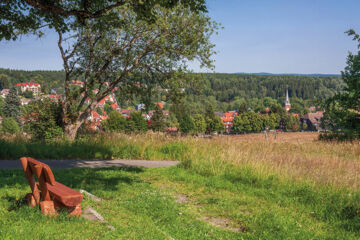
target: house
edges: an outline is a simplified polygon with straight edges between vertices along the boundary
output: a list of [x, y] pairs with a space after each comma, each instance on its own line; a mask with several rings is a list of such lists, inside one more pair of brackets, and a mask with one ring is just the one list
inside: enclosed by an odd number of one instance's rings
[[323, 131], [323, 130], [320, 125], [321, 125], [321, 120], [323, 117], [324, 111], [318, 111], [314, 113], [309, 113], [304, 115], [301, 119], [302, 124], [305, 123], [307, 124], [309, 130], [316, 131]]
[[233, 120], [238, 114], [237, 112], [233, 111], [231, 112], [225, 112], [222, 118], [221, 117], [222, 123], [223, 123], [225, 127], [225, 131], [228, 133], [230, 133], [232, 129], [233, 125]]
[[35, 97], [39, 96], [41, 92], [41, 85], [38, 83], [34, 83], [28, 82], [30, 83], [20, 83], [16, 84], [16, 87], [19, 87], [22, 93], [26, 91], [31, 91]]
[[46, 96], [51, 100], [55, 102], [58, 102], [60, 100], [61, 96], [62, 95], [56, 94], [50, 94]]
[[1, 97], [6, 98], [6, 97], [9, 93], [9, 89], [4, 89], [0, 91], [0, 95]]
[[84, 82], [82, 81], [76, 80], [72, 80], [71, 83], [72, 87], [73, 86], [83, 87], [84, 86]]
[[27, 105], [32, 101], [32, 99], [22, 98], [21, 100], [20, 98], [20, 102], [22, 106]]
[[164, 108], [164, 104], [161, 102], [156, 102], [153, 104], [157, 105], [160, 109], [163, 109]]
[[140, 110], [144, 110], [145, 108], [145, 104], [144, 104], [140, 103], [142, 104], [137, 104], [135, 105], [135, 109], [139, 111]]

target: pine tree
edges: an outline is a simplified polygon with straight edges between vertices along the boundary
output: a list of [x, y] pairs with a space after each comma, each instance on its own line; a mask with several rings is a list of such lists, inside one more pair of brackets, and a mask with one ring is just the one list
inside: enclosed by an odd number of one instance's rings
[[3, 110], [4, 116], [13, 118], [17, 123], [20, 123], [20, 100], [18, 96], [15, 88], [11, 88], [5, 100], [5, 104]]

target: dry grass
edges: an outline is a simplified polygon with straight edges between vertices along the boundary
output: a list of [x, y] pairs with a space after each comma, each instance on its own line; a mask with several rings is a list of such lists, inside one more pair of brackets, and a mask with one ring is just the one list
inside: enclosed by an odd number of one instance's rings
[[270, 134], [268, 142], [263, 134], [256, 134], [236, 136], [221, 136], [210, 139], [193, 139], [189, 140], [193, 148], [193, 156], [192, 160], [196, 162], [200, 165], [202, 161], [209, 161], [212, 165], [212, 170], [216, 172], [225, 170], [221, 163], [231, 163], [238, 166], [248, 165], [264, 173], [277, 173], [284, 176], [289, 176], [297, 179], [308, 180], [343, 187], [349, 187], [355, 189], [360, 187], [360, 142], [346, 143], [333, 143], [317, 141], [318, 133], [280, 133], [275, 140]]

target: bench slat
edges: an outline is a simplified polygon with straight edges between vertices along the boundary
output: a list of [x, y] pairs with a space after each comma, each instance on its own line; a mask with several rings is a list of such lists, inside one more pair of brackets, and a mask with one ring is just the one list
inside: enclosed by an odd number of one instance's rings
[[70, 207], [74, 207], [81, 203], [83, 196], [81, 193], [74, 190], [56, 181], [54, 185], [47, 183], [47, 187], [52, 197], [64, 204], [66, 206]]

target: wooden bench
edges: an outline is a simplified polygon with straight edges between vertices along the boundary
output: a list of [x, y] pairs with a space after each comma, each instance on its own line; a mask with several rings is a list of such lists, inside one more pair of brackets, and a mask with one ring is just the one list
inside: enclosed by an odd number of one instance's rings
[[[58, 182], [56, 182], [53, 174], [49, 166], [30, 157], [21, 157], [20, 160], [24, 170], [32, 192], [26, 195], [26, 199], [30, 206], [33, 207], [40, 205], [41, 212], [45, 215], [57, 215], [57, 210], [65, 209], [69, 214], [71, 216], [81, 216], [81, 202], [83, 198], [82, 194]], [[34, 176], [36, 176], [39, 182], [36, 182]]]

